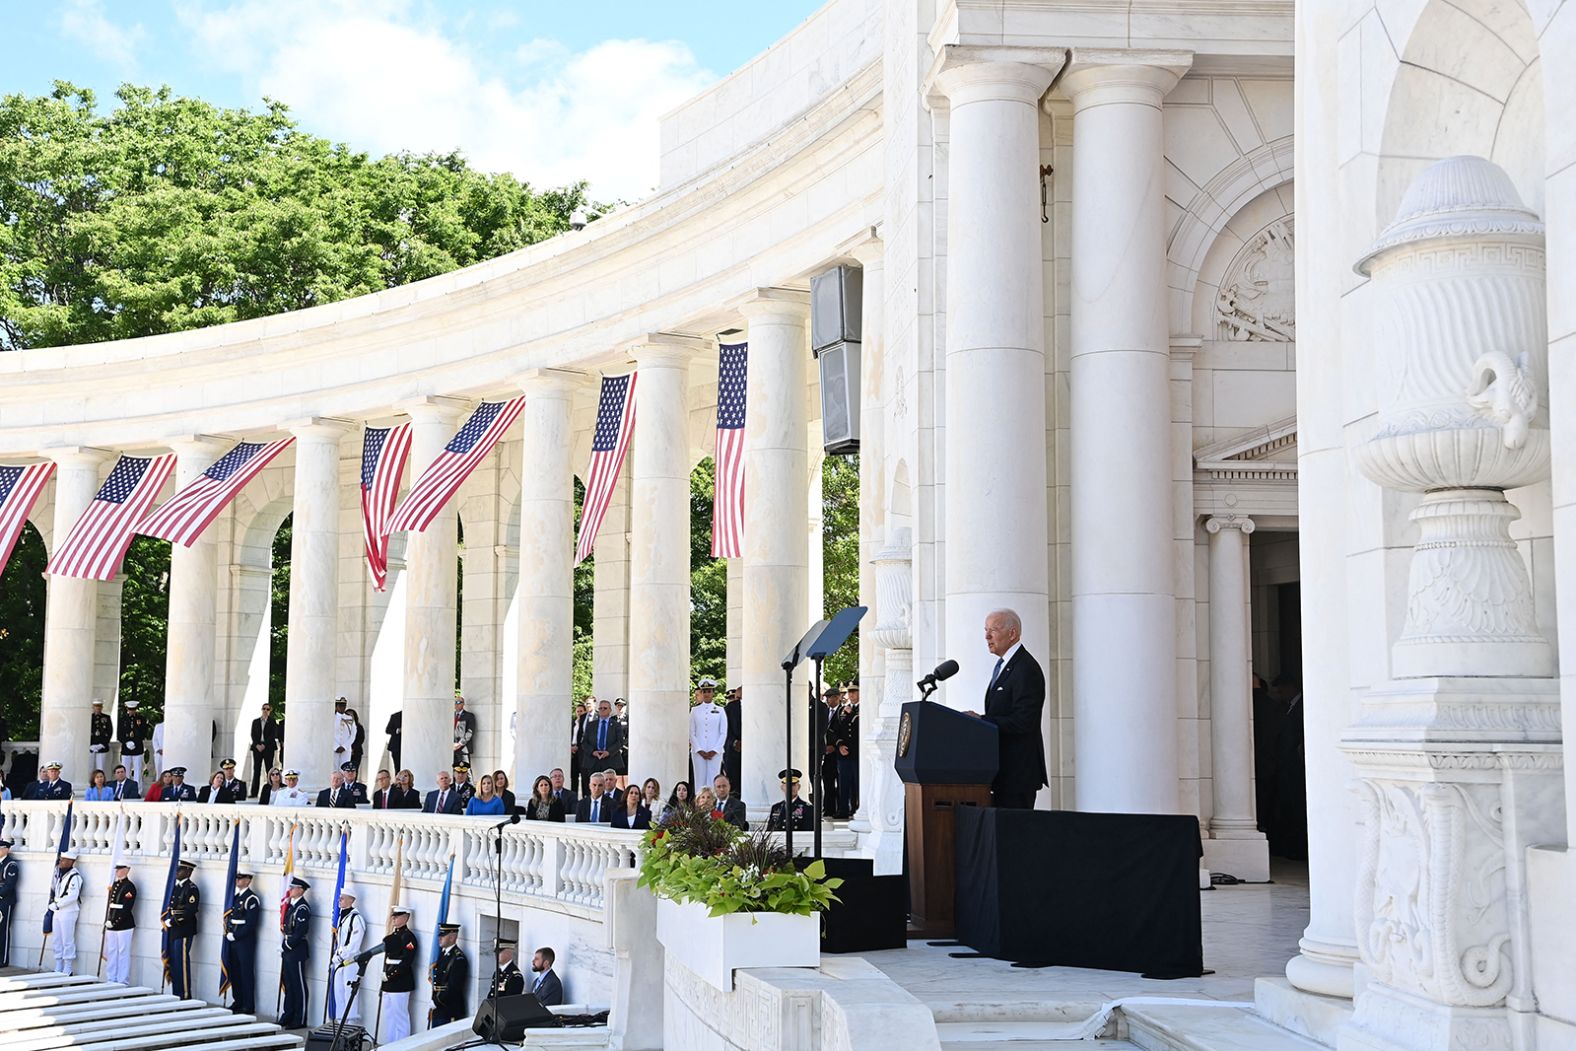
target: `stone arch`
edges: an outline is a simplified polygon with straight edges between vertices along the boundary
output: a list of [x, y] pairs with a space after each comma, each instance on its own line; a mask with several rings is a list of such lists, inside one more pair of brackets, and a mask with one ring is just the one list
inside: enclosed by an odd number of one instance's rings
[[1294, 201], [1290, 181], [1261, 191], [1227, 218], [1198, 265], [1187, 331], [1200, 334], [1205, 340], [1295, 342], [1292, 263], [1294, 228]]

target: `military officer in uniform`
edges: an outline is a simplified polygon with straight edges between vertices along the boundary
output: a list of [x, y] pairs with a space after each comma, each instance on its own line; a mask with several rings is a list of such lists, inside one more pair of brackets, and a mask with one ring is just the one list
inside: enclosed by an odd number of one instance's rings
[[429, 1029], [469, 1016], [468, 1000], [469, 971], [467, 958], [457, 944], [461, 926], [454, 923], [444, 923], [439, 925], [440, 953], [434, 966], [432, 978], [432, 1010]]
[[232, 942], [230, 980], [232, 998], [231, 1011], [238, 1014], [256, 1015], [255, 1000], [256, 986], [255, 963], [256, 941], [263, 913], [261, 899], [251, 888], [253, 873], [237, 871], [231, 911], [226, 918], [225, 940]]
[[380, 994], [380, 1013], [377, 1038], [379, 1044], [403, 1039], [410, 1034], [410, 1000], [415, 987], [415, 967], [419, 944], [409, 926], [410, 908], [398, 903], [390, 909], [393, 927], [383, 940], [383, 976]]
[[131, 780], [139, 784], [143, 783], [144, 762], [147, 742], [151, 732], [147, 719], [138, 712], [138, 703], [134, 700], [125, 700], [122, 705], [117, 729], [121, 745], [121, 756], [128, 768]]
[[312, 805], [312, 799], [307, 791], [299, 787], [299, 771], [292, 769], [288, 769], [283, 772], [284, 787], [271, 793], [270, 805], [277, 806], [305, 807]]
[[13, 915], [16, 905], [20, 866], [18, 861], [9, 855], [14, 841], [0, 837], [0, 967], [9, 966], [10, 939]]
[[292, 877], [289, 893], [289, 900], [282, 923], [281, 978], [284, 989], [283, 1010], [278, 1020], [279, 1025], [286, 1030], [305, 1028], [307, 1024], [307, 990], [306, 967], [310, 955], [309, 940], [311, 909], [305, 895], [310, 886], [303, 878]]
[[24, 799], [43, 800], [70, 800], [73, 795], [73, 788], [70, 782], [63, 779], [60, 775], [62, 764], [56, 760], [44, 765], [42, 779], [30, 786]]
[[799, 798], [801, 772], [793, 767], [779, 772], [780, 781], [783, 785], [786, 798], [774, 804], [770, 810], [767, 831], [785, 831], [788, 827], [786, 815], [791, 813], [792, 827], [795, 831], [807, 831], [812, 828], [813, 810], [810, 804]]
[[[335, 988], [335, 1005], [347, 1023], [360, 1024], [361, 1015], [359, 999], [351, 1003], [351, 984], [358, 976], [358, 968], [354, 962], [362, 947], [367, 927], [365, 920], [356, 907], [359, 891], [347, 880], [340, 893], [330, 980]], [[348, 1004], [349, 1014], [345, 1013]]]
[[515, 961], [517, 941], [502, 938], [498, 944], [497, 969], [492, 981], [491, 994], [496, 997], [514, 996], [523, 993], [525, 988], [525, 978]]
[[475, 795], [476, 785], [470, 778], [471, 769], [468, 763], [462, 761], [455, 764], [453, 768], [455, 777], [454, 778], [453, 789], [460, 801], [460, 809], [463, 814], [466, 806]]
[[232, 758], [225, 758], [220, 765], [224, 780], [224, 787], [229, 790], [235, 802], [239, 802], [247, 798], [247, 786], [244, 780], [236, 777], [237, 762]]
[[710, 785], [722, 768], [728, 735], [728, 725], [726, 711], [714, 701], [716, 681], [708, 677], [700, 679], [696, 689], [697, 701], [690, 713], [690, 757], [694, 779], [692, 783], [697, 786]]
[[174, 781], [162, 790], [162, 801], [169, 802], [197, 802], [197, 792], [191, 785], [185, 783], [186, 768], [176, 766], [168, 769]]
[[128, 984], [131, 941], [135, 927], [134, 908], [137, 897], [137, 887], [130, 877], [130, 866], [123, 863], [115, 867], [115, 878], [108, 892], [108, 909], [103, 946], [105, 965], [104, 977], [108, 981]]
[[71, 975], [76, 952], [76, 927], [80, 914], [83, 875], [75, 869], [76, 854], [70, 850], [59, 854], [58, 869], [51, 887], [48, 909], [53, 915], [52, 928], [55, 940], [55, 972]]
[[114, 728], [110, 717], [103, 712], [103, 701], [96, 699], [92, 702], [92, 712], [90, 724], [90, 744], [89, 748], [93, 769], [105, 770], [105, 763]]
[[162, 923], [170, 936], [169, 970], [172, 993], [182, 999], [191, 999], [191, 946], [198, 932], [200, 890], [191, 878], [194, 868], [193, 862], [183, 860], [177, 863], [177, 881], [173, 889], [167, 911]]

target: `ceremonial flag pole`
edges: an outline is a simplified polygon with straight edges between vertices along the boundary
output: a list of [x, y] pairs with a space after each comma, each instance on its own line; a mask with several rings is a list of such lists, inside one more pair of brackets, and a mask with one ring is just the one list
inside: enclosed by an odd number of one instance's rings
[[[279, 922], [281, 934], [283, 934], [289, 901], [289, 891], [294, 869], [294, 837], [298, 826], [293, 821], [289, 830], [286, 856], [282, 876], [282, 889], [279, 906]], [[275, 1015], [278, 1016], [282, 1002], [282, 997], [284, 986], [282, 969], [276, 991], [276, 1006]]]
[[345, 883], [348, 855], [348, 826], [342, 824], [337, 874], [331, 916], [333, 917], [327, 976], [327, 995], [325, 999], [324, 1024], [328, 1024], [339, 1017], [335, 985], [335, 976], [339, 966], [335, 957], [338, 946], [338, 935], [340, 928], [340, 914], [339, 903]]
[[[49, 904], [53, 904], [58, 883], [59, 865], [60, 857], [69, 850], [73, 818], [74, 799], [68, 805], [60, 836], [54, 868], [51, 878], [51, 886]], [[43, 938], [41, 943], [38, 964], [41, 969], [49, 937], [53, 931], [54, 911], [46, 908], [42, 923]]]
[[229, 922], [233, 914], [239, 855], [239, 818], [232, 819], [232, 845], [226, 880], [226, 887], [222, 917], [223, 933], [221, 940], [219, 995], [222, 1001], [232, 988], [231, 973], [233, 969], [233, 942], [230, 937]]
[[122, 862], [123, 856], [125, 816], [124, 806], [122, 802], [116, 821], [105, 906], [104, 922], [100, 925], [100, 950], [96, 972], [96, 976], [102, 976], [102, 967], [105, 960], [105, 951], [110, 913], [111, 896], [116, 880], [115, 874]]
[[[402, 891], [403, 863], [403, 852], [404, 838], [402, 833], [397, 842], [396, 856], [388, 909], [385, 923], [386, 933], [391, 933], [393, 929], [392, 919], [394, 907], [399, 904]], [[383, 990], [380, 982], [377, 1015], [374, 1034], [374, 1046], [379, 1042], [381, 1030], [381, 1015], [383, 1000]]]
[[[451, 852], [449, 859], [445, 880], [441, 894], [434, 930], [429, 966], [429, 987], [435, 983], [437, 965], [442, 953], [440, 943], [442, 926], [446, 923], [450, 901], [455, 855]], [[429, 1006], [428, 1025], [431, 1029], [434, 1007]]]
[[161, 956], [163, 963], [161, 986], [161, 994], [170, 979], [170, 968], [169, 964], [170, 938], [168, 926], [171, 914], [181, 848], [181, 826], [179, 809], [176, 811], [175, 828], [161, 911]]

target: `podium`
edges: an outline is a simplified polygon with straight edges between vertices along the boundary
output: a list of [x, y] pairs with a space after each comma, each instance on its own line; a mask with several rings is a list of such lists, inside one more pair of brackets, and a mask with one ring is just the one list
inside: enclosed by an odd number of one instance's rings
[[991, 724], [936, 703], [922, 700], [902, 705], [895, 769], [904, 784], [910, 897], [910, 932], [920, 937], [951, 937], [954, 928], [955, 892], [955, 816], [960, 809], [989, 807], [991, 785], [999, 766], [998, 730]]

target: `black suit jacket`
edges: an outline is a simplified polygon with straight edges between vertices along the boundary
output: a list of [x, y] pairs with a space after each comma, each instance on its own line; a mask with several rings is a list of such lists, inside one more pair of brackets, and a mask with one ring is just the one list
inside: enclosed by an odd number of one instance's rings
[[995, 682], [987, 687], [983, 718], [999, 729], [999, 771], [992, 786], [995, 791], [1034, 792], [1048, 783], [1041, 727], [1041, 717], [1045, 699], [1045, 680], [1040, 664], [1021, 646], [1003, 668]]
[[597, 759], [593, 754], [597, 750], [597, 742], [600, 720], [594, 718], [588, 721], [581, 739], [578, 755], [584, 769], [595, 771], [610, 769], [621, 770], [624, 736], [623, 726], [615, 716], [607, 719], [607, 734], [604, 749], [609, 755]]
[[[353, 791], [345, 787], [341, 787], [338, 791], [337, 801], [332, 804], [335, 808], [355, 808], [356, 804]], [[319, 791], [314, 806], [326, 808], [331, 806], [330, 799], [331, 789], [326, 788]]]
[[[455, 788], [451, 786], [448, 793], [442, 813], [447, 814], [460, 814], [463, 806], [461, 793]], [[438, 790], [433, 790], [428, 792], [421, 809], [426, 813], [435, 813], [440, 812], [437, 808]]]
[[[576, 808], [576, 822], [584, 823], [590, 821], [591, 799], [587, 797], [578, 801]], [[599, 823], [610, 824], [613, 816], [614, 805], [609, 803], [604, 795], [601, 800], [600, 810], [598, 815]]]
[[380, 791], [374, 791], [371, 801], [374, 809], [421, 809], [422, 803], [420, 793], [413, 788], [408, 790], [392, 785], [387, 791], [386, 807], [384, 793]]
[[740, 797], [731, 796], [721, 805], [722, 816], [725, 821], [741, 830], [748, 830], [747, 811], [746, 806]]

